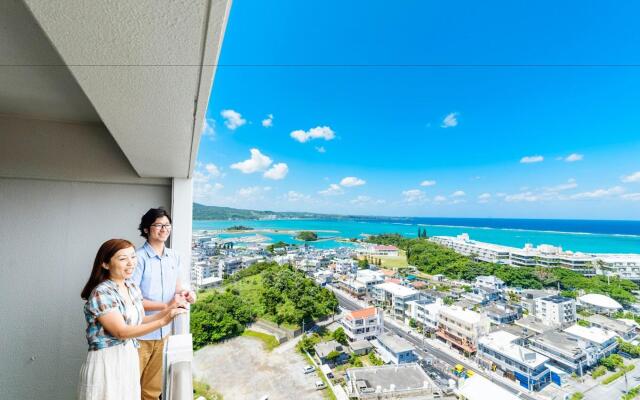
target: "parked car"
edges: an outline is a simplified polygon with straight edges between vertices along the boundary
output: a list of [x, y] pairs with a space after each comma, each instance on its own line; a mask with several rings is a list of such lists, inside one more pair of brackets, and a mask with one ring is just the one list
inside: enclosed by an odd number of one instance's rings
[[315, 367], [310, 365], [303, 367], [303, 370], [305, 374], [311, 373], [315, 371]]
[[320, 390], [325, 388], [326, 387], [325, 383], [321, 380], [317, 380], [315, 383], [315, 386], [316, 390]]

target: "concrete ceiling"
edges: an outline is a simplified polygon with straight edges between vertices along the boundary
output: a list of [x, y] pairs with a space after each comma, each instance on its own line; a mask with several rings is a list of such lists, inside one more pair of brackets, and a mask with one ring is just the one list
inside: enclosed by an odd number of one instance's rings
[[[231, 2], [227, 0], [107, 0], [95, 1], [73, 0], [24, 0], [31, 17], [18, 0], [4, 0], [0, 12], [0, 26], [9, 31], [0, 33], [1, 56], [17, 67], [3, 67], [0, 89], [12, 88], [8, 95], [0, 94], [0, 112], [83, 121], [102, 121], [114, 138], [139, 175], [145, 177], [188, 177], [193, 170], [214, 74]], [[3, 10], [14, 13], [5, 18]], [[5, 27], [4, 19], [12, 20]], [[19, 87], [18, 81], [28, 83]], [[57, 64], [61, 67], [43, 67]]]

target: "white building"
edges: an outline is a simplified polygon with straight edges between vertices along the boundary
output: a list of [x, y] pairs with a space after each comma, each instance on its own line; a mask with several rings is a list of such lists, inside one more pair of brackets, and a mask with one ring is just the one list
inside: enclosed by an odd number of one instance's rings
[[375, 307], [370, 307], [364, 309], [352, 311], [340, 320], [345, 332], [351, 341], [371, 340], [384, 332], [384, 324], [383, 311]]
[[[183, 2], [136, 0], [95, 2], [62, 0], [56, 1], [21, 0], [0, 2], [0, 56], [3, 66], [0, 76], [0, 249], [3, 259], [3, 277], [0, 282], [4, 310], [0, 340], [0, 399], [75, 399], [80, 367], [87, 357], [86, 324], [79, 295], [89, 275], [91, 264], [101, 243], [110, 238], [128, 238], [138, 247], [144, 243], [137, 230], [140, 218], [149, 208], [163, 206], [173, 215], [171, 246], [182, 259], [181, 282], [190, 282], [193, 187], [194, 171], [205, 122], [205, 117], [231, 2], [227, 0]], [[38, 252], [33, 250], [36, 236]]]
[[367, 293], [371, 293], [374, 286], [379, 284], [384, 283], [385, 279], [384, 274], [379, 271], [375, 271], [367, 269], [357, 271], [356, 280], [357, 281], [365, 285], [366, 289], [367, 289]]
[[591, 293], [578, 297], [577, 304], [582, 307], [588, 309], [597, 313], [601, 313], [608, 314], [615, 312], [622, 309], [622, 305], [612, 298], [605, 295], [599, 294]]
[[425, 330], [433, 332], [437, 330], [439, 314], [440, 310], [443, 306], [442, 299], [436, 297], [435, 301], [428, 299], [421, 299], [408, 302], [408, 311], [407, 313], [408, 317], [414, 319], [418, 325], [422, 326]]
[[540, 298], [535, 299], [535, 319], [546, 325], [563, 327], [575, 323], [576, 319], [576, 303], [574, 299], [569, 298], [557, 295]]
[[242, 259], [239, 257], [228, 257], [223, 259], [218, 262], [218, 277], [224, 278], [226, 276], [231, 275], [239, 270], [243, 268]]
[[388, 282], [373, 286], [372, 295], [376, 304], [388, 310], [389, 315], [390, 315], [397, 319], [404, 319], [408, 308], [408, 302], [419, 299], [419, 293], [417, 290], [394, 283]]
[[596, 357], [599, 359], [607, 356], [613, 353], [617, 347], [618, 344], [616, 339], [618, 336], [615, 332], [593, 326], [587, 327], [575, 324], [564, 330], [564, 332], [571, 336], [585, 341], [594, 346], [597, 350]]
[[539, 390], [551, 381], [550, 371], [545, 364], [549, 361], [549, 358], [524, 347], [519, 344], [521, 338], [508, 332], [499, 330], [493, 332], [481, 337], [478, 342], [478, 357], [482, 360], [490, 364], [489, 368], [494, 366], [510, 375], [524, 387], [530, 390]]
[[468, 256], [473, 256], [475, 260], [496, 263], [509, 264], [510, 252], [513, 248], [489, 243], [475, 241], [470, 239], [468, 234], [464, 233], [455, 237], [447, 236], [432, 236], [430, 240], [450, 248], [461, 254]]
[[596, 254], [597, 273], [603, 275], [609, 275], [631, 280], [638, 282], [640, 279], [640, 254]]
[[436, 335], [451, 345], [462, 350], [467, 353], [474, 353], [477, 348], [478, 339], [489, 332], [490, 326], [490, 321], [488, 317], [484, 315], [470, 310], [466, 310], [456, 306], [444, 306], [440, 308], [438, 322], [438, 328]]
[[358, 255], [369, 256], [399, 256], [399, 250], [397, 247], [390, 245], [365, 244], [363, 243], [359, 249], [358, 247], [357, 253]]

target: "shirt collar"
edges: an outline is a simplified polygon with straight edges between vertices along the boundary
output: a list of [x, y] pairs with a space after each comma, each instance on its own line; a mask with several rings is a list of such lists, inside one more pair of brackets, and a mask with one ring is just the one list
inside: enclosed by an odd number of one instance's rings
[[155, 251], [151, 246], [148, 241], [146, 241], [143, 246], [147, 254], [150, 258], [157, 257], [164, 257], [168, 255], [166, 246], [165, 244], [162, 256], [158, 256]]

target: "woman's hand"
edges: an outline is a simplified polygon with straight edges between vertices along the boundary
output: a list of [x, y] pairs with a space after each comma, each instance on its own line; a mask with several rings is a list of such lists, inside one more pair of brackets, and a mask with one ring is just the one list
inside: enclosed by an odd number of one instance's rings
[[189, 311], [184, 308], [173, 308], [168, 310], [166, 314], [163, 318], [162, 321], [163, 321], [163, 325], [167, 325], [168, 324], [177, 316], [185, 313]]
[[184, 308], [188, 307], [187, 306], [187, 301], [183, 295], [181, 294], [175, 294], [171, 301], [167, 304], [167, 309]]

